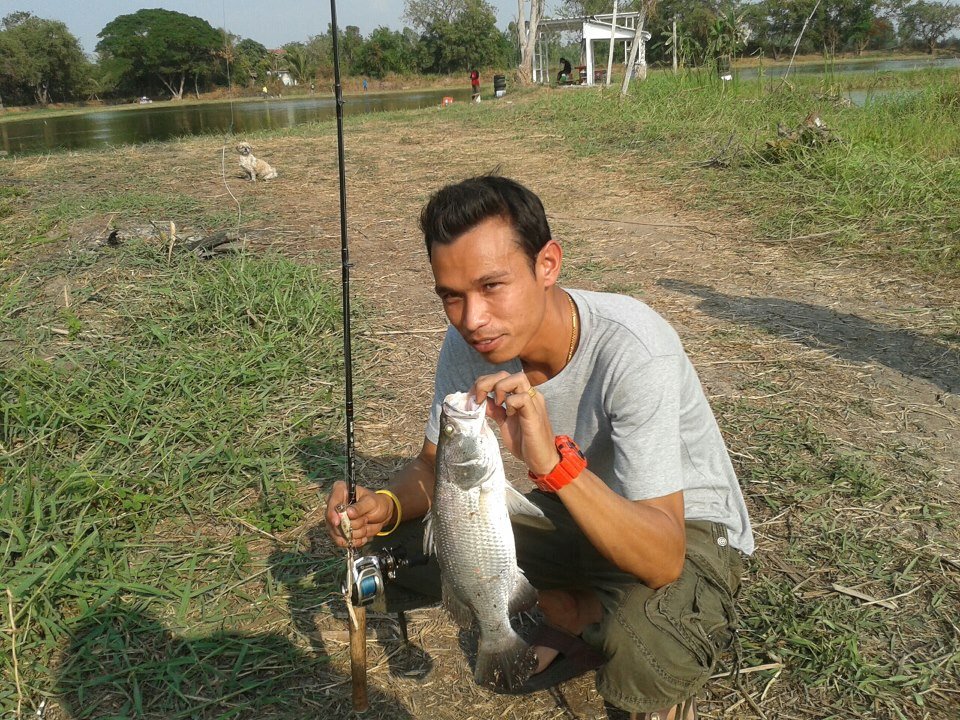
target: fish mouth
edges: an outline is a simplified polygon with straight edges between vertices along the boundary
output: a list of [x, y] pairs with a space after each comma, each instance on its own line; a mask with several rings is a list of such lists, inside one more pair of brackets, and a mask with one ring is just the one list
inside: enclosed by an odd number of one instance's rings
[[460, 420], [472, 420], [485, 417], [486, 399], [478, 404], [472, 394], [460, 392], [449, 395], [444, 399], [442, 408], [444, 413], [449, 419]]

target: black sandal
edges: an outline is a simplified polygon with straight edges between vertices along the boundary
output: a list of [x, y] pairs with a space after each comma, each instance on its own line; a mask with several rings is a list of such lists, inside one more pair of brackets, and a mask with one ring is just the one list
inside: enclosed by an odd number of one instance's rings
[[516, 689], [502, 691], [508, 694], [527, 694], [547, 689], [596, 669], [605, 663], [605, 658], [600, 652], [580, 638], [548, 625], [542, 625], [528, 642], [532, 646], [543, 646], [555, 649], [560, 653], [543, 671], [532, 675]]

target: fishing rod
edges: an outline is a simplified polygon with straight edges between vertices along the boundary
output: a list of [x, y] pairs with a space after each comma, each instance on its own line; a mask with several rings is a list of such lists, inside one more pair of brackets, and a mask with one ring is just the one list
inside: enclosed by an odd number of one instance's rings
[[[345, 479], [349, 504], [356, 503], [354, 418], [351, 334], [350, 327], [350, 263], [347, 227], [347, 211], [343, 120], [343, 99], [340, 70], [338, 29], [335, 0], [330, 0], [337, 128], [342, 279], [343, 346], [344, 360], [345, 388], [346, 452]], [[366, 673], [366, 608], [354, 603], [351, 594], [345, 596], [350, 616], [349, 625], [353, 711], [365, 712], [369, 706]], [[352, 574], [354, 550], [351, 537], [348, 532], [348, 575]], [[352, 585], [354, 578], [348, 577], [348, 587]]]

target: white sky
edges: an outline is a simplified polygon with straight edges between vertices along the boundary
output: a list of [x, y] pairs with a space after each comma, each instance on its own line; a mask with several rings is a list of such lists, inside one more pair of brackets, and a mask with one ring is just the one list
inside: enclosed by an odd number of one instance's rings
[[[304, 41], [310, 36], [325, 32], [330, 19], [330, 0], [0, 0], [0, 17], [15, 11], [29, 11], [41, 18], [62, 21], [80, 41], [85, 51], [92, 53], [98, 41], [97, 35], [105, 25], [119, 15], [131, 14], [142, 8], [161, 8], [201, 17], [217, 28], [225, 27], [234, 34], [255, 40], [271, 48], [293, 41]], [[366, 37], [376, 26], [385, 25], [395, 30], [402, 28], [403, 0], [337, 0], [338, 26], [357, 25]], [[517, 0], [489, 0], [497, 12], [499, 27], [504, 30], [517, 13]]]

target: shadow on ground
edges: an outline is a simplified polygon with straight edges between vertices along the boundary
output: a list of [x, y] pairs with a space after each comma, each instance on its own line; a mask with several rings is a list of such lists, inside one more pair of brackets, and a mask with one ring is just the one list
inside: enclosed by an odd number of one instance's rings
[[[308, 530], [305, 550], [291, 553], [278, 548], [268, 557], [269, 572], [287, 594], [292, 629], [311, 643], [306, 650], [278, 632], [252, 633], [223, 630], [199, 636], [182, 635], [168, 628], [146, 600], [139, 603], [117, 601], [89, 613], [71, 628], [71, 640], [62, 657], [57, 673], [58, 704], [65, 717], [75, 719], [125, 717], [205, 719], [229, 717], [262, 720], [313, 717], [347, 717], [351, 711], [351, 677], [330, 665], [330, 655], [347, 651], [344, 642], [328, 642], [317, 624], [318, 615], [339, 586], [340, 562], [321, 525]], [[309, 438], [301, 447], [302, 461], [310, 479], [323, 487], [336, 477], [343, 449], [321, 438]], [[428, 657], [410, 645], [390, 655], [390, 672], [408, 677], [423, 677], [433, 665]], [[395, 696], [377, 689], [373, 681], [368, 681], [370, 716], [390, 720], [405, 720], [411, 716]], [[382, 622], [382, 643], [395, 649], [401, 644], [391, 624]], [[400, 459], [361, 458], [357, 462], [370, 469], [394, 466]]]
[[960, 353], [945, 344], [913, 332], [893, 328], [847, 313], [838, 312], [815, 305], [776, 298], [739, 297], [718, 292], [709, 287], [673, 279], [663, 279], [658, 282], [663, 288], [702, 298], [698, 308], [705, 313], [734, 322], [752, 324], [764, 330], [817, 349], [827, 350], [839, 357], [858, 362], [877, 362], [901, 373], [932, 382], [942, 390], [952, 393], [960, 393]]
[[[161, 621], [135, 606], [117, 603], [94, 614], [76, 627], [58, 676], [59, 704], [69, 718], [138, 717], [173, 718], [297, 718], [317, 716], [345, 717], [350, 711], [350, 681], [329, 670], [323, 650], [307, 655], [277, 633], [251, 634], [223, 631], [199, 637], [182, 637], [168, 630]], [[371, 689], [371, 706], [391, 709], [379, 716], [400, 719], [409, 717], [393, 699]]]

